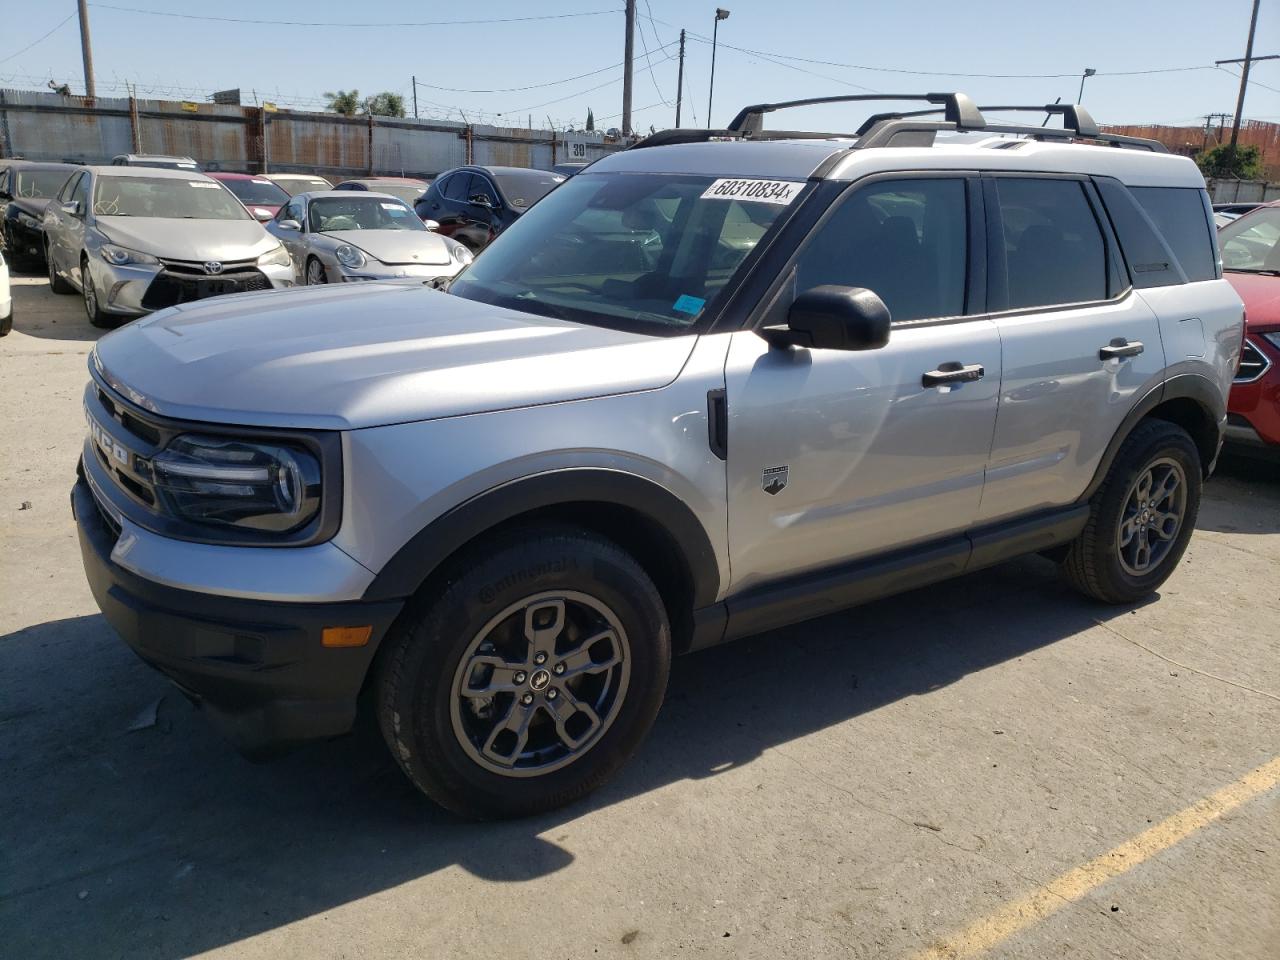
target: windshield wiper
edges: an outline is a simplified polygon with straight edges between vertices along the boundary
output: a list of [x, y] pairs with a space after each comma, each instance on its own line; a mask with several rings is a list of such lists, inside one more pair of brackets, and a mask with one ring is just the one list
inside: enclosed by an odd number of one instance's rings
[[1236, 272], [1250, 274], [1261, 275], [1280, 276], [1280, 269], [1268, 268], [1251, 268], [1229, 267], [1224, 267], [1224, 272]]

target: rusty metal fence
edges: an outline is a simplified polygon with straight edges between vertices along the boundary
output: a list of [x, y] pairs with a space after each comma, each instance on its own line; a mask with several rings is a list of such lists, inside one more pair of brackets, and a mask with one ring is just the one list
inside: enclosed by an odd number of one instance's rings
[[[103, 163], [120, 154], [143, 153], [190, 156], [207, 169], [250, 172], [315, 172], [338, 178], [380, 175], [431, 176], [465, 163], [545, 169], [568, 158], [563, 135], [549, 130], [498, 127], [450, 121], [355, 117], [217, 104], [98, 97], [93, 99], [46, 92], [0, 89], [0, 155], [37, 160]], [[620, 142], [606, 142], [600, 133], [574, 133], [572, 138], [586, 146], [585, 160], [591, 161], [627, 145]]]

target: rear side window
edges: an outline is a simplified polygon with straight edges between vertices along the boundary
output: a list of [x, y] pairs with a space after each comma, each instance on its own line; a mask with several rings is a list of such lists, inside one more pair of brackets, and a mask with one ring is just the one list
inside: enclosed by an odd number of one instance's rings
[[[795, 290], [801, 292], [823, 284], [863, 287], [876, 292], [886, 304], [894, 322], [961, 315], [965, 308], [967, 245], [966, 183], [961, 179], [914, 179], [878, 182], [859, 189], [845, 199], [811, 239], [798, 259]], [[726, 224], [720, 246], [755, 243], [747, 229]]]
[[1025, 178], [996, 178], [1006, 258], [1009, 310], [1103, 300], [1107, 298], [1108, 264], [1104, 239], [1080, 181]]
[[1126, 187], [1118, 181], [1108, 178], [1096, 178], [1096, 183], [1131, 274], [1133, 285], [1138, 289], [1180, 284], [1186, 281], [1177, 259], [1151, 219]]
[[466, 202], [469, 198], [468, 192], [472, 179], [471, 175], [467, 173], [459, 173], [449, 178], [444, 189], [443, 194], [447, 199]]
[[1189, 281], [1216, 279], [1217, 275], [1215, 240], [1201, 190], [1195, 188], [1133, 187], [1129, 189], [1158, 228], [1177, 258]]

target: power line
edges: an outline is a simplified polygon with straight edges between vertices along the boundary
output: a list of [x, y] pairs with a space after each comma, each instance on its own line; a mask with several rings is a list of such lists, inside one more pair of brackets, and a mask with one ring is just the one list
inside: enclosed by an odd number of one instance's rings
[[[522, 113], [564, 101], [609, 87], [622, 81], [623, 77], [618, 77], [604, 83], [551, 100], [540, 103], [498, 112], [500, 116], [509, 113]], [[673, 58], [667, 54], [658, 64], [670, 62]], [[642, 72], [651, 72], [655, 67], [651, 65], [643, 68]]]
[[[620, 62], [581, 74], [548, 82], [516, 87], [504, 88], [475, 89], [469, 88], [455, 88], [418, 81], [418, 86], [446, 92], [477, 94], [490, 94], [516, 92], [520, 92], [554, 86], [597, 75], [621, 68], [625, 63]], [[661, 52], [677, 43], [673, 41], [658, 48], [652, 52]]]
[[25, 47], [19, 50], [15, 53], [0, 59], [0, 63], [7, 62], [25, 53], [51, 36], [72, 19], [77, 16], [77, 12], [73, 12], [61, 21], [54, 27], [46, 33]]
[[[641, 20], [637, 25], [639, 29], [641, 42], [646, 62], [649, 66], [649, 75], [657, 95], [663, 104], [671, 105], [661, 90], [656, 79], [656, 75], [653, 71], [650, 59], [650, 54], [645, 36], [644, 24]], [[655, 27], [652, 22], [651, 8], [649, 13], [650, 27], [654, 32], [654, 40], [656, 45], [659, 39]], [[646, 8], [649, 9], [649, 2], [645, 0]]]
[[191, 20], [260, 25], [307, 27], [374, 28], [398, 28], [476, 25], [556, 20], [616, 14], [617, 10], [604, 10], [498, 18], [429, 21], [396, 22], [320, 21], [298, 21], [267, 19], [237, 18], [135, 8], [94, 2], [90, 4], [96, 8], [114, 11]]

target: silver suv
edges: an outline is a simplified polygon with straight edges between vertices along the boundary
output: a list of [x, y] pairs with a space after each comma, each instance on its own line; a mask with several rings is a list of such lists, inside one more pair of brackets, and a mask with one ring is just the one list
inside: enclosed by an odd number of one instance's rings
[[638, 748], [662, 702], [671, 655], [770, 629], [1037, 551], [1056, 559], [1077, 588], [1104, 603], [1130, 603], [1153, 592], [1179, 564], [1219, 445], [1242, 336], [1242, 305], [1222, 276], [1204, 183], [1195, 165], [1152, 142], [1103, 135], [1081, 108], [1055, 105], [1063, 128], [993, 122], [961, 94], [922, 96], [936, 111], [874, 115], [855, 135], [772, 133], [761, 117], [789, 103], [747, 107], [727, 130], [671, 130], [593, 164], [540, 201], [443, 290], [403, 283], [299, 289], [179, 305], [103, 338], [92, 355], [84, 402], [90, 425], [73, 497], [88, 579], [107, 618], [135, 651], [207, 708], [246, 752], [346, 733], [369, 700], [396, 760], [425, 793], [448, 808], [478, 817], [525, 814], [568, 803], [603, 783]]

